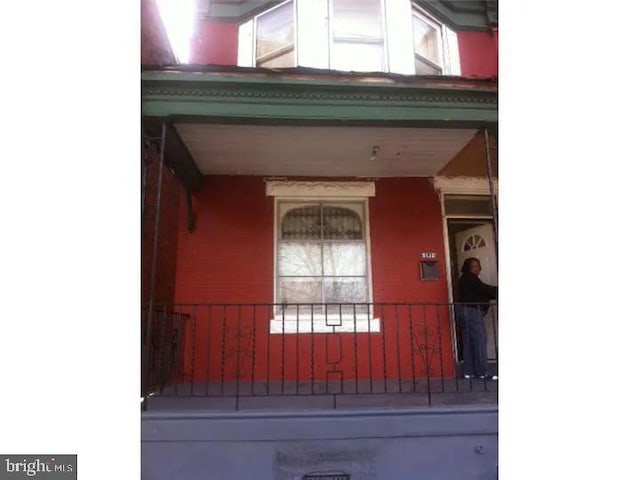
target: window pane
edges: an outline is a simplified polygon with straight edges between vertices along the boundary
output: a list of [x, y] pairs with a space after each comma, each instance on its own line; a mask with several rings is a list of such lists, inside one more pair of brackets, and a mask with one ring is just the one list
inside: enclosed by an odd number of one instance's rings
[[416, 75], [438, 75], [442, 74], [442, 68], [437, 68], [419, 59], [416, 59], [415, 63]]
[[441, 66], [442, 64], [440, 41], [440, 29], [421, 20], [414, 15], [413, 19], [414, 39], [414, 45], [416, 53], [429, 60]]
[[363, 243], [357, 244], [337, 244], [326, 244], [323, 246], [324, 250], [323, 260], [324, 268], [324, 275], [330, 276], [353, 275], [366, 275], [366, 263], [365, 246]]
[[257, 23], [256, 32], [257, 37], [256, 48], [256, 57], [259, 59], [266, 55], [272, 54], [288, 46], [293, 45], [294, 39], [294, 27], [293, 2], [289, 2], [261, 16], [256, 19]]
[[305, 0], [297, 2], [297, 30], [298, 32], [296, 48], [298, 49], [298, 65], [308, 67], [325, 69], [329, 68], [329, 23], [328, 19], [329, 13], [329, 6], [327, 0]]
[[325, 278], [324, 283], [325, 303], [360, 303], [367, 302], [367, 293], [366, 278], [360, 277], [358, 278]]
[[378, 44], [366, 44], [339, 42], [334, 42], [331, 52], [331, 68], [336, 70], [351, 71], [376, 72], [385, 71], [384, 49], [382, 43]]
[[298, 277], [293, 278], [287, 277], [280, 277], [280, 303], [322, 303], [322, 282], [320, 278]]
[[257, 61], [256, 64], [257, 67], [270, 68], [285, 68], [294, 66], [294, 52], [295, 51], [291, 50], [283, 54], [275, 57], [270, 57], [270, 59], [265, 61]]
[[292, 209], [286, 213], [282, 221], [281, 238], [285, 240], [304, 239], [321, 239], [321, 228], [320, 205], [308, 206]]
[[380, 0], [333, 0], [332, 5], [331, 27], [332, 31], [332, 46], [330, 54], [331, 68], [348, 71], [385, 71], [381, 6]]
[[333, 0], [332, 4], [333, 8], [333, 14], [331, 22], [333, 37], [345, 37], [367, 39], [375, 38], [379, 40], [382, 36], [382, 24], [380, 0]]
[[321, 265], [321, 248], [319, 244], [304, 242], [302, 243], [280, 243], [279, 247], [278, 258], [279, 275], [284, 276], [313, 276], [322, 274]]
[[359, 215], [351, 209], [339, 207], [327, 206], [322, 208], [323, 224], [323, 239], [363, 239], [363, 234], [362, 223]]

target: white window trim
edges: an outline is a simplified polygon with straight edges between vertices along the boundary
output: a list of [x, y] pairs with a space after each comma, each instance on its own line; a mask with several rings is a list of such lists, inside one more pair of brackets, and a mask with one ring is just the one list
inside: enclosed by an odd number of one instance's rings
[[[237, 62], [238, 66], [255, 67], [257, 62], [257, 22], [259, 18], [281, 7], [287, 3], [293, 2], [293, 26], [294, 30], [293, 41], [294, 64], [298, 65], [298, 25], [297, 6], [298, 0], [284, 0], [268, 9], [257, 14], [252, 18], [239, 26], [238, 43], [238, 49]], [[250, 42], [250, 47], [244, 43], [242, 42]]]
[[345, 71], [336, 69], [331, 58], [335, 58], [336, 39], [338, 43], [356, 43], [376, 45], [381, 45], [383, 54], [382, 59], [383, 64], [382, 71], [389, 72], [389, 58], [388, 37], [386, 15], [386, 0], [379, 0], [381, 19], [381, 36], [376, 38], [362, 39], [355, 37], [348, 36], [344, 37], [337, 37], [332, 34], [332, 22], [335, 17], [333, 0], [328, 0], [328, 24], [327, 39], [329, 43], [329, 61], [326, 67], [330, 70]]
[[445, 48], [444, 27], [441, 23], [437, 22], [430, 17], [422, 10], [414, 6], [412, 10], [412, 30], [413, 28], [413, 17], [415, 16], [423, 23], [435, 29], [439, 32], [438, 41], [438, 48], [441, 58], [440, 64], [432, 59], [427, 58], [416, 52], [414, 44], [414, 57], [418, 55], [429, 63], [435, 65], [441, 69], [442, 74], [447, 74], [447, 53]]
[[[277, 254], [278, 236], [280, 225], [278, 204], [285, 201], [302, 202], [345, 202], [362, 201], [363, 207], [365, 236], [364, 236], [367, 262], [368, 301], [371, 305], [373, 296], [372, 283], [371, 254], [371, 243], [369, 221], [369, 205], [368, 198], [375, 196], [375, 182], [311, 182], [289, 181], [270, 181], [266, 180], [266, 195], [274, 198], [274, 216], [273, 282], [274, 288], [273, 293], [274, 303], [277, 303], [277, 272], [278, 264]], [[312, 320], [311, 314], [293, 315], [275, 315], [270, 321], [270, 334], [282, 334], [284, 321], [284, 334], [321, 333], [380, 333], [380, 318], [374, 318], [372, 310], [369, 314], [356, 314], [345, 312], [341, 314], [321, 315], [314, 315]]]
[[282, 334], [284, 324], [284, 334], [318, 333], [380, 333], [380, 319], [372, 317], [374, 315], [357, 314], [355, 318], [355, 327], [354, 322], [353, 315], [343, 314], [342, 321], [338, 315], [320, 316], [314, 316], [312, 326], [311, 315], [300, 315], [298, 318], [285, 315], [284, 320], [275, 316], [270, 321], [270, 334]]
[[[457, 36], [456, 32], [443, 23], [435, 19], [423, 9], [412, 3], [412, 8], [411, 27], [413, 30], [413, 16], [417, 15], [420, 20], [426, 23], [436, 27], [440, 30], [439, 46], [442, 57], [442, 61], [439, 66], [442, 70], [442, 75], [461, 75], [460, 63]], [[416, 55], [415, 48], [412, 35], [412, 42], [413, 54]], [[428, 59], [431, 62], [435, 64], [432, 60]]]

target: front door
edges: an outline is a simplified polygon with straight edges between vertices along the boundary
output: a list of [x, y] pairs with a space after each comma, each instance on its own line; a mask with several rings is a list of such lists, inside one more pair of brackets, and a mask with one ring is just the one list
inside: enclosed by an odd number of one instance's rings
[[[459, 273], [465, 259], [472, 257], [477, 258], [481, 264], [482, 270], [479, 276], [484, 283], [492, 285], [497, 285], [497, 265], [493, 225], [489, 223], [484, 224], [460, 231], [455, 234], [456, 253], [457, 263], [457, 272]], [[497, 356], [496, 348], [498, 335], [497, 324], [497, 310], [495, 305], [492, 305], [485, 317], [485, 323], [488, 339], [487, 352], [489, 360], [496, 360]]]

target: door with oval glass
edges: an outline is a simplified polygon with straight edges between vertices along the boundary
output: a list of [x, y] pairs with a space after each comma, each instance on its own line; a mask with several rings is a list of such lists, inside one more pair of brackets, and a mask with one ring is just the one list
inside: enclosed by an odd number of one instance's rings
[[[493, 225], [489, 222], [481, 225], [476, 226], [460, 231], [455, 234], [456, 255], [457, 263], [457, 272], [459, 273], [463, 263], [468, 258], [475, 257], [480, 261], [482, 269], [479, 276], [484, 283], [492, 285], [497, 285], [497, 259], [495, 246]], [[495, 305], [492, 305], [485, 316], [485, 323], [488, 339], [487, 352], [489, 360], [494, 360], [498, 357], [496, 349], [498, 336], [497, 317], [497, 309]]]

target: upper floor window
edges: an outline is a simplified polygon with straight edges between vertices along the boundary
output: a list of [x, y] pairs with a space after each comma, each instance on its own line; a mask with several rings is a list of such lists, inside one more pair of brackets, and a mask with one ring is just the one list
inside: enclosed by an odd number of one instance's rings
[[371, 71], [385, 71], [386, 67], [383, 29], [382, 6], [378, 0], [330, 0], [331, 11], [329, 15], [330, 37], [329, 67], [336, 70]]
[[415, 56], [415, 66], [416, 74], [431, 75], [438, 75], [443, 73], [443, 66], [442, 29], [440, 25], [432, 21], [419, 12], [414, 10], [413, 17], [413, 29]]
[[294, 2], [291, 0], [272, 9], [256, 17], [255, 22], [255, 36], [256, 40], [255, 51], [255, 66], [269, 68], [287, 67], [295, 64], [294, 47]]
[[348, 71], [385, 72], [425, 75], [460, 74], [456, 34], [406, 0], [288, 0], [258, 15], [239, 27], [238, 65], [272, 68], [282, 68], [298, 66]]

